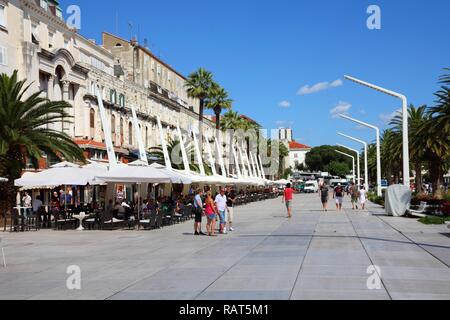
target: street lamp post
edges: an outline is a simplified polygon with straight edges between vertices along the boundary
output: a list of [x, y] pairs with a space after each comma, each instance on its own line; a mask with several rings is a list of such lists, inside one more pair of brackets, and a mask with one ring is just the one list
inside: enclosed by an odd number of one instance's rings
[[340, 150], [335, 150], [335, 152], [336, 152], [347, 157], [351, 158], [353, 162], [353, 183], [357, 182], [356, 181], [355, 168], [355, 157], [343, 152], [339, 151]]
[[357, 155], [357, 175], [358, 179], [357, 183], [358, 187], [361, 185], [361, 181], [360, 158], [360, 151], [357, 150], [349, 147], [342, 144], [338, 144], [338, 146], [345, 148], [356, 153]]
[[381, 158], [380, 137], [380, 130], [378, 127], [350, 117], [342, 114], [339, 114], [340, 117], [351, 121], [370, 128], [375, 130], [376, 132], [376, 141], [377, 163], [377, 194], [380, 198], [382, 196], [381, 179], [382, 179], [381, 172]]
[[392, 91], [358, 79], [350, 76], [344, 76], [346, 79], [375, 90], [394, 97], [400, 99], [402, 102], [403, 129], [403, 182], [405, 186], [410, 187], [410, 177], [409, 154], [409, 140], [408, 129], [408, 105], [407, 98], [405, 95], [398, 93]]
[[365, 184], [366, 190], [369, 190], [369, 185], [368, 178], [369, 180], [368, 173], [368, 145], [366, 142], [356, 138], [340, 133], [338, 133], [339, 135], [354, 141], [360, 143], [364, 145], [365, 152]]

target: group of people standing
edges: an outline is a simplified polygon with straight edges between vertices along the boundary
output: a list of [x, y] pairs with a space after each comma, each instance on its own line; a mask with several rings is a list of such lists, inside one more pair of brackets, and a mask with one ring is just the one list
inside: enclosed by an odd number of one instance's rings
[[[236, 198], [236, 193], [230, 188], [223, 188], [221, 187], [218, 194], [213, 198], [211, 190], [205, 192], [203, 189], [199, 189], [196, 193], [194, 200], [195, 219], [194, 228], [194, 235], [206, 235], [212, 237], [216, 237], [216, 225], [218, 219], [219, 221], [219, 234], [227, 234], [227, 225], [229, 226], [228, 231], [234, 231], [233, 226], [233, 218], [234, 214], [233, 209]], [[207, 218], [206, 233], [202, 232], [202, 219], [204, 215]]]
[[[352, 182], [347, 190], [347, 194], [351, 197], [352, 210], [358, 210], [358, 205], [361, 205], [362, 210], [365, 210], [365, 206], [367, 201], [367, 191], [364, 186], [359, 187]], [[333, 197], [336, 203], [336, 209], [341, 212], [343, 203], [346, 192], [345, 188], [339, 183], [332, 191]], [[328, 205], [330, 193], [330, 187], [324, 182], [320, 187], [319, 191], [319, 195], [323, 206], [323, 211], [326, 212], [328, 211]]]

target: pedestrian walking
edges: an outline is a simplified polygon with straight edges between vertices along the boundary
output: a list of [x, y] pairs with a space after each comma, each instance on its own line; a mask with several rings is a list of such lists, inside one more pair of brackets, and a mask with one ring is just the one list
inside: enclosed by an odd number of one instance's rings
[[287, 218], [292, 218], [292, 208], [293, 194], [294, 192], [292, 188], [290, 183], [288, 183], [285, 189], [284, 194], [282, 200], [282, 202], [286, 204], [287, 212], [288, 214]]
[[341, 212], [343, 203], [344, 195], [344, 190], [341, 185], [340, 182], [334, 190], [334, 195], [333, 197], [336, 201], [336, 207], [339, 212], [340, 210]]
[[358, 210], [358, 206], [359, 194], [358, 186], [354, 183], [352, 183], [350, 189], [350, 193], [352, 205], [352, 210]]
[[362, 186], [359, 192], [359, 197], [362, 208], [362, 210], [365, 210], [365, 206], [367, 201], [367, 191], [366, 191], [364, 186]]
[[319, 190], [319, 196], [320, 196], [323, 207], [323, 211], [325, 212], [329, 211], [327, 209], [328, 205], [329, 195], [329, 190], [328, 185], [324, 182], [321, 186]]
[[236, 200], [236, 194], [234, 190], [230, 187], [226, 195], [227, 197], [227, 203], [228, 211], [227, 220], [229, 227], [229, 231], [234, 231], [233, 225], [234, 215], [234, 204]]
[[203, 194], [203, 190], [199, 189], [196, 194], [194, 198], [194, 208], [195, 212], [194, 233], [196, 235], [207, 235], [201, 231], [202, 218], [203, 214], [203, 203], [202, 198]]
[[217, 195], [215, 199], [215, 203], [219, 217], [220, 221], [220, 234], [225, 234], [227, 233], [226, 226], [226, 213], [228, 212], [227, 201], [227, 197], [226, 197], [224, 188], [220, 188], [219, 194]]

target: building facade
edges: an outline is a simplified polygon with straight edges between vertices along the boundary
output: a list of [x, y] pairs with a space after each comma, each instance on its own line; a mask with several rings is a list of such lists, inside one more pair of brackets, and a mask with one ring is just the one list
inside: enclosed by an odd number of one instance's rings
[[297, 142], [296, 141], [293, 141], [289, 142], [289, 165], [294, 171], [298, 166], [302, 165], [305, 166], [306, 164], [306, 155], [311, 151], [311, 147], [305, 145]]
[[[0, 73], [11, 74], [16, 69], [20, 79], [27, 79], [28, 83], [33, 83], [29, 94], [40, 90], [50, 100], [64, 100], [71, 104], [70, 114], [73, 118], [71, 124], [55, 124], [50, 128], [66, 132], [82, 148], [89, 159], [107, 161], [105, 137], [100, 118], [97, 100], [97, 85], [100, 91], [110, 124], [113, 143], [119, 159], [124, 162], [132, 160], [138, 148], [132, 121], [131, 106], [136, 108], [141, 135], [147, 149], [160, 145], [160, 136], [157, 125], [156, 117], [160, 116], [167, 138], [177, 139], [176, 127], [179, 122], [182, 131], [188, 135], [198, 124], [199, 101], [188, 97], [184, 85], [185, 77], [133, 40], [128, 41], [107, 33], [103, 33], [103, 45], [98, 45], [94, 41], [85, 38], [65, 23], [57, 1], [51, 0], [0, 0]], [[214, 131], [214, 123], [205, 119], [204, 130], [212, 135]], [[45, 166], [51, 165], [57, 159], [47, 159]]]

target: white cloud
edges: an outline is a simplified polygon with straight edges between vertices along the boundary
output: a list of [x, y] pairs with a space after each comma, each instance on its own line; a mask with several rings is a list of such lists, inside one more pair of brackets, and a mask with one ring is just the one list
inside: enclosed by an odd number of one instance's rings
[[289, 108], [291, 107], [291, 103], [289, 101], [285, 100], [284, 100], [279, 103], [279, 107], [284, 108]]
[[343, 85], [343, 81], [341, 79], [337, 79], [337, 80], [331, 82], [321, 82], [311, 86], [307, 85], [304, 86], [298, 90], [297, 95], [306, 95], [315, 93], [333, 88], [339, 87]]
[[339, 118], [339, 114], [345, 114], [347, 115], [352, 106], [350, 103], [342, 101], [341, 101], [331, 110], [330, 111], [331, 116], [332, 114], [332, 118], [336, 119]]
[[386, 125], [388, 125], [393, 119], [396, 116], [403, 111], [400, 109], [397, 110], [389, 114], [380, 114], [379, 119]]

